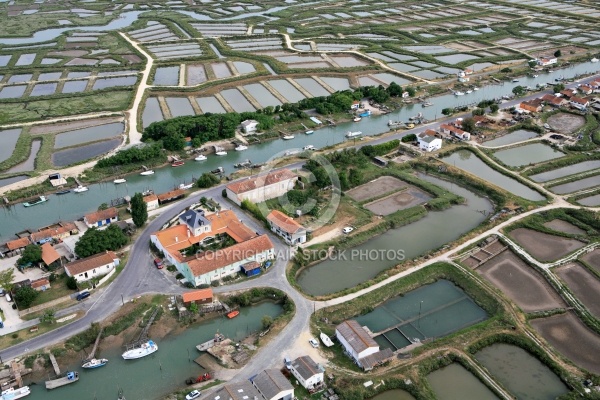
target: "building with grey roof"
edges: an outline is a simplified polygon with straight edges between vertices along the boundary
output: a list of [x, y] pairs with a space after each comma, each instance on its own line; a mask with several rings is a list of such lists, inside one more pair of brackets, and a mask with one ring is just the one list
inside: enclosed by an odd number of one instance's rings
[[277, 369], [266, 369], [251, 379], [254, 386], [262, 396], [263, 399], [268, 400], [290, 400], [294, 398], [294, 388], [288, 379]]
[[248, 381], [244, 380], [239, 382], [225, 384], [225, 385], [213, 394], [209, 395], [206, 399], [215, 400], [258, 400], [263, 399], [261, 395], [255, 387]]
[[187, 225], [190, 231], [194, 236], [198, 236], [203, 233], [211, 231], [211, 225], [210, 221], [206, 218], [203, 210], [193, 210], [191, 209], [186, 211], [179, 216], [180, 223]]
[[295, 378], [301, 383], [303, 387], [310, 391], [322, 387], [324, 380], [324, 370], [309, 356], [303, 356], [297, 358], [293, 361], [290, 369]]

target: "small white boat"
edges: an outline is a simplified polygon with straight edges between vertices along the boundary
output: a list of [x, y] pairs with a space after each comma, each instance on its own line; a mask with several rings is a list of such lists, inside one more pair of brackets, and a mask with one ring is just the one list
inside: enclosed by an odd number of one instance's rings
[[153, 353], [158, 350], [158, 346], [152, 340], [148, 340], [148, 341], [142, 344], [141, 347], [131, 349], [127, 351], [122, 354], [123, 359], [136, 359], [144, 357]]
[[281, 138], [284, 140], [291, 140], [295, 138], [295, 136], [293, 135], [286, 135]]
[[218, 156], [223, 156], [227, 155], [227, 152], [225, 151], [217, 151], [215, 154]]
[[85, 192], [89, 190], [88, 187], [82, 186], [80, 185], [76, 187], [78, 188], [73, 189], [74, 192], [79, 193]]
[[473, 92], [473, 90], [468, 90], [467, 89], [466, 94], [469, 94]]
[[477, 87], [473, 87], [474, 92], [475, 91], [478, 91], [480, 89]]
[[517, 79], [513, 79], [512, 82], [515, 83], [520, 81]]
[[126, 183], [126, 179], [120, 178], [118, 179], [116, 179], [113, 181], [115, 185], [116, 184]]
[[594, 57], [594, 59], [593, 57], [590, 61], [593, 63], [597, 63], [599, 60], [599, 59]]
[[539, 75], [535, 74], [531, 77], [536, 78], [538, 78]]
[[314, 130], [308, 130], [304, 133], [307, 135], [310, 135], [314, 133]]
[[311, 145], [307, 145], [303, 147], [303, 150], [316, 150], [315, 146]]
[[334, 343], [332, 341], [329, 336], [328, 336], [322, 332], [320, 334], [320, 338], [323, 343], [326, 347], [330, 347], [333, 346]]
[[465, 95], [465, 93], [460, 91], [456, 91], [455, 93], [454, 91], [455, 96], [461, 96]]
[[82, 364], [82, 368], [89, 369], [93, 369], [101, 367], [107, 364], [108, 360], [104, 358], [100, 359], [92, 358], [92, 359]]
[[202, 161], [207, 160], [207, 157], [206, 156], [201, 154], [196, 157], [195, 156], [195, 161]]
[[179, 185], [179, 189], [186, 190], [191, 189], [194, 185], [193, 183], [187, 184], [182, 183], [182, 184]]
[[145, 176], [153, 175], [154, 173], [154, 171], [152, 170], [146, 170], [148, 171], [141, 172], [140, 175]]
[[237, 145], [239, 146], [235, 147], [235, 151], [243, 151], [248, 149], [248, 147], [244, 145]]
[[29, 395], [30, 393], [30, 389], [28, 386], [24, 386], [20, 388], [10, 388], [1, 392], [0, 400], [14, 400], [22, 398]]
[[362, 133], [361, 131], [357, 131], [351, 132], [353, 131], [348, 131], [345, 136], [348, 138], [356, 137], [362, 135]]
[[353, 122], [357, 122], [361, 121], [362, 118], [358, 116], [357, 116], [353, 118]]

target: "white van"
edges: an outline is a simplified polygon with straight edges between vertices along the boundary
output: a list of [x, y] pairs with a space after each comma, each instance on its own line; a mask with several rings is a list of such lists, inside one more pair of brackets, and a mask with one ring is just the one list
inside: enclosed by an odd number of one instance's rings
[[8, 302], [12, 302], [12, 299], [9, 293], [6, 293], [5, 297], [7, 301]]

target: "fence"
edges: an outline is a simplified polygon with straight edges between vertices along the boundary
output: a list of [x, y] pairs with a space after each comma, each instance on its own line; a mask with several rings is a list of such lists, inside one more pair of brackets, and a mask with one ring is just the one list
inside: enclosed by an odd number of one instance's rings
[[41, 304], [37, 306], [31, 307], [27, 309], [21, 310], [19, 312], [19, 316], [22, 317], [29, 314], [43, 310], [47, 308], [50, 308], [57, 305], [70, 300], [73, 298], [69, 295], [67, 295], [51, 301]]

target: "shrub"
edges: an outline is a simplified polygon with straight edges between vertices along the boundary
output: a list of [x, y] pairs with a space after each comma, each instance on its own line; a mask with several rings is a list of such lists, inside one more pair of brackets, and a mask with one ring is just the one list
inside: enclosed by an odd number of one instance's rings
[[67, 279], [66, 284], [67, 287], [72, 290], [77, 290], [78, 288], [77, 280], [72, 276]]

